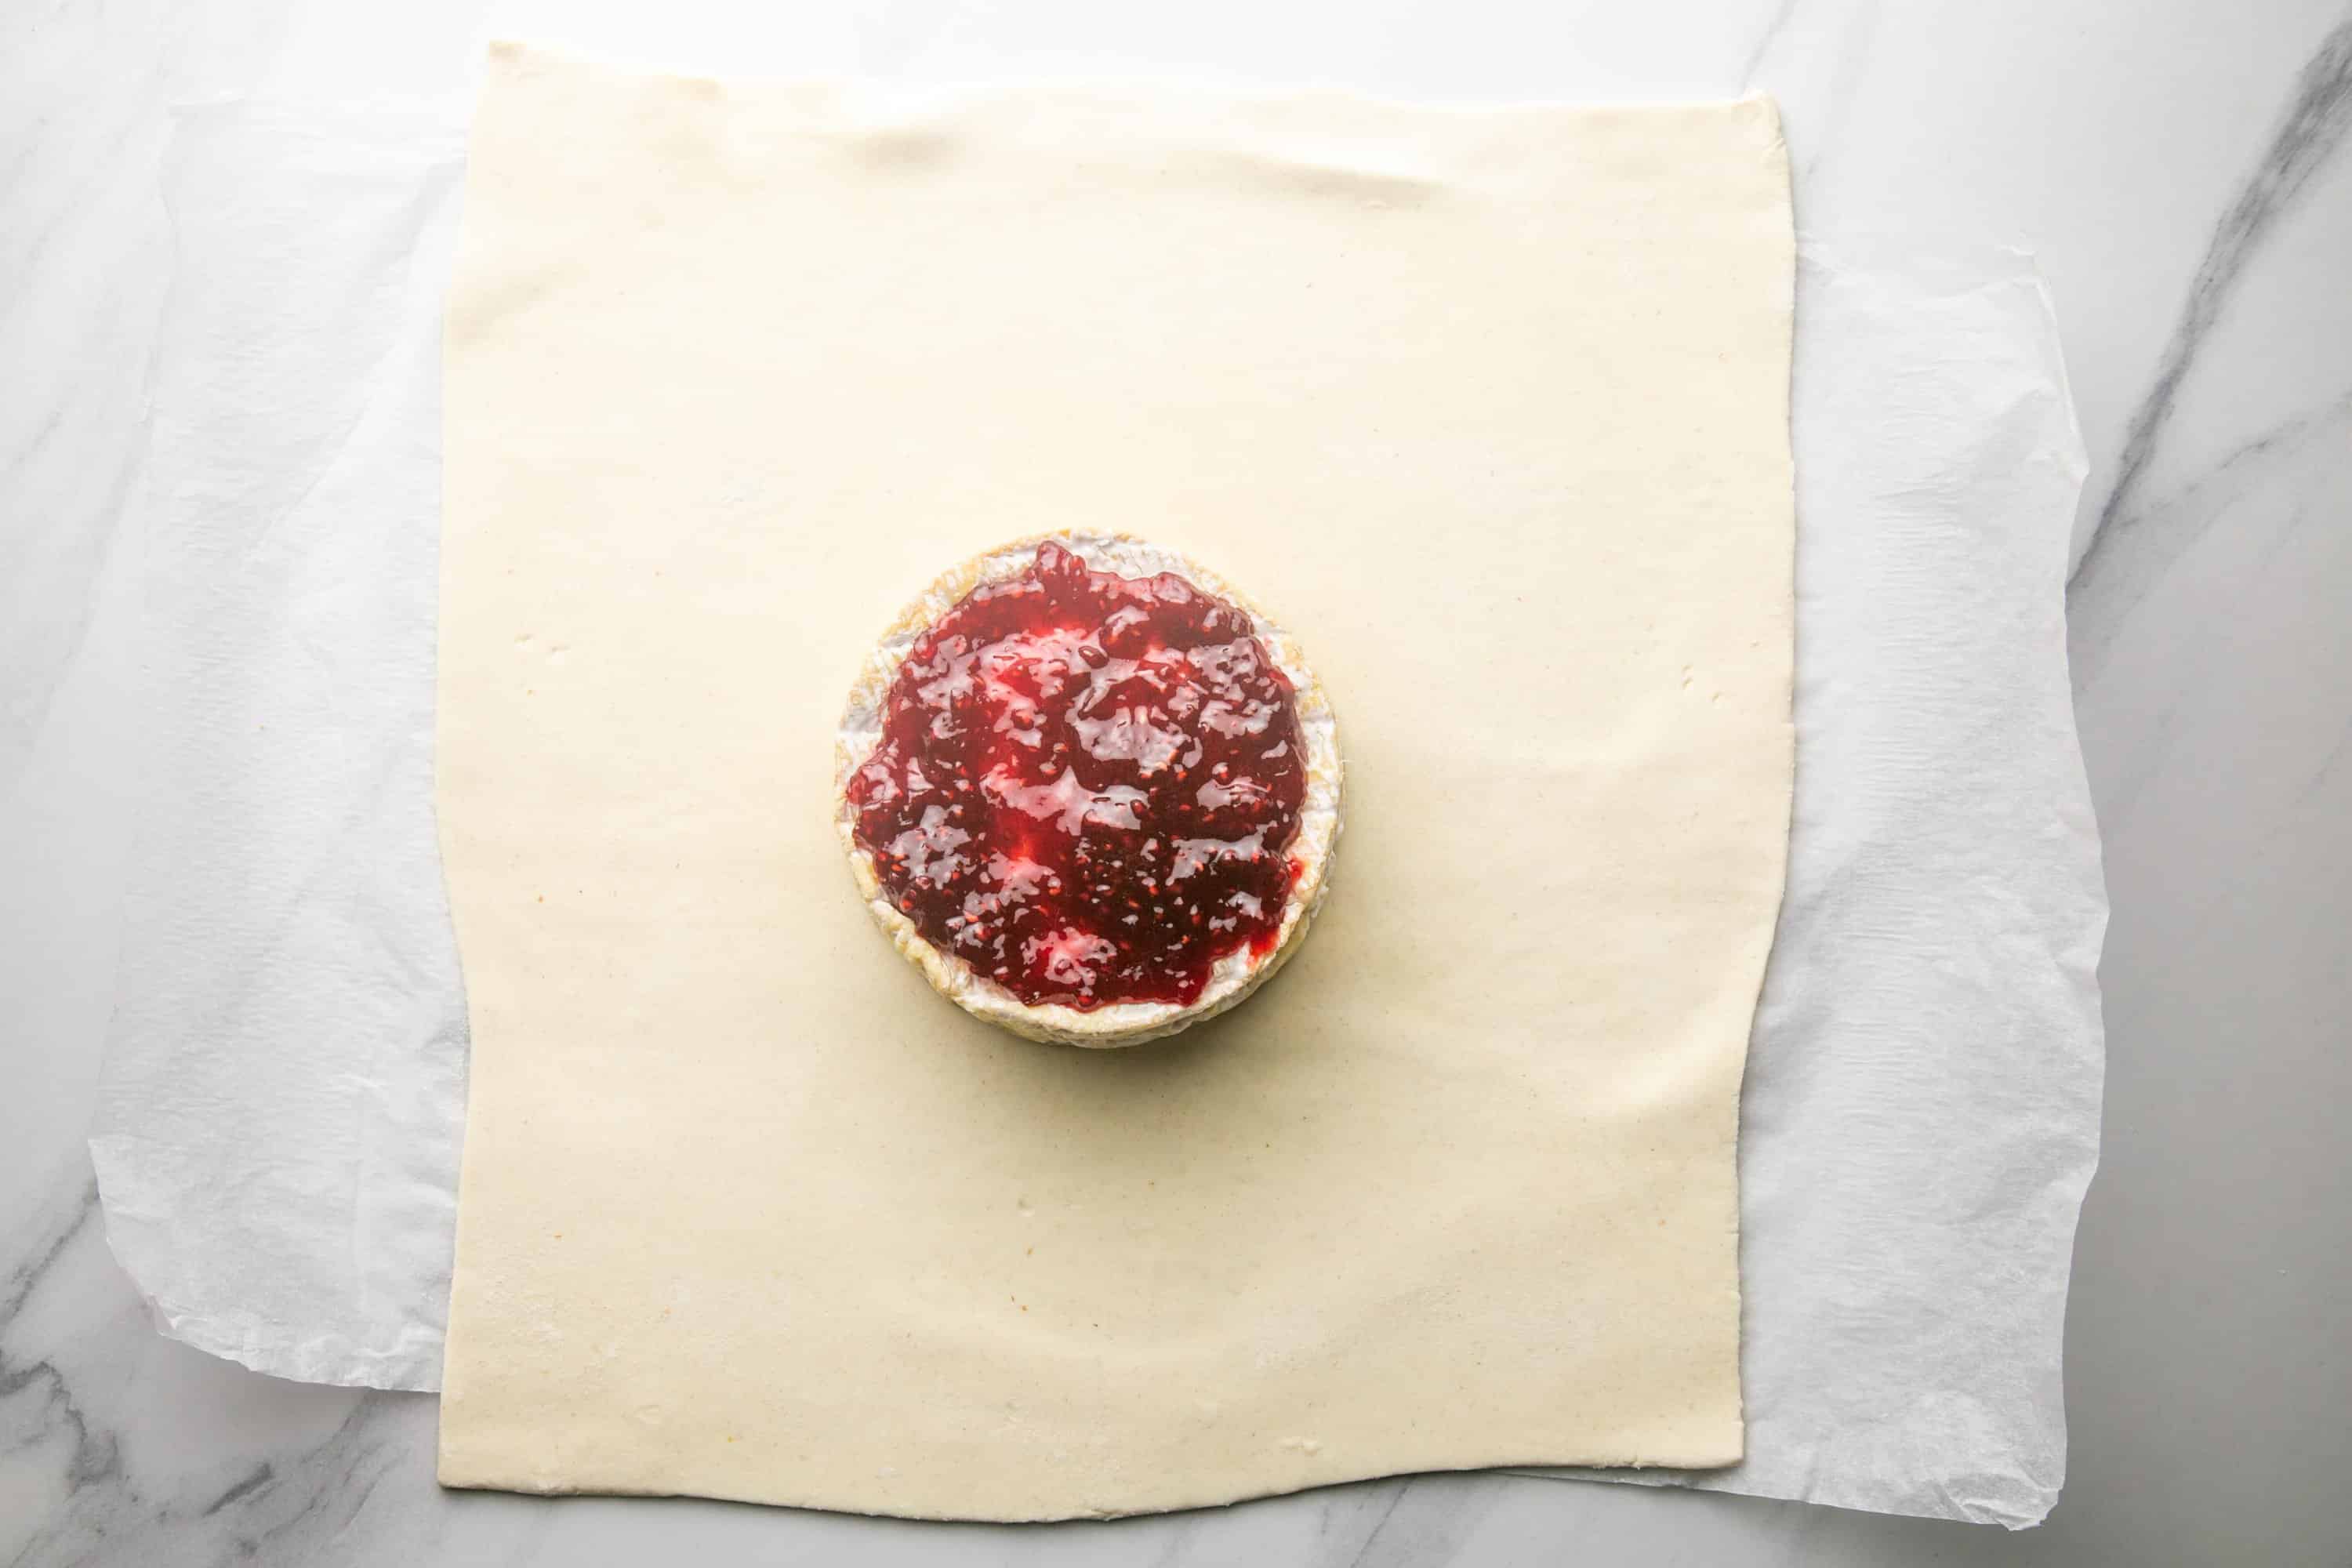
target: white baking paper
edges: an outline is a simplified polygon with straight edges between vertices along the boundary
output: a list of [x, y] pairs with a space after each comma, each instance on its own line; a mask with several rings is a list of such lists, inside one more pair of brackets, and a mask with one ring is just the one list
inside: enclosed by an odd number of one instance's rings
[[134, 501], [145, 545], [148, 791], [130, 868], [116, 1001], [92, 1147], [112, 1246], [167, 1334], [261, 1371], [300, 1380], [415, 1390], [437, 1386], [464, 1100], [467, 1020], [434, 838], [431, 751], [439, 479], [438, 310], [454, 238], [463, 148], [457, 129], [434, 118], [215, 108], [184, 114], [165, 176], [180, 263], [161, 331], [146, 457]]
[[2104, 1058], [2095, 970], [2106, 917], [2095, 827], [2074, 727], [2063, 603], [2069, 531], [2085, 469], [2047, 292], [2021, 253], [1933, 258], [1884, 241], [1801, 247], [1792, 430], [1799, 483], [1797, 770], [1788, 885], [1754, 1030], [1741, 1102], [1743, 1365], [1749, 1457], [1729, 1471], [1607, 1476], [2020, 1527], [2038, 1523], [2057, 1498], [2066, 1463], [2060, 1343], [2075, 1217], [2095, 1159]]
[[[1794, 416], [1800, 497], [1798, 774], [1789, 889], [1750, 1057], [1741, 1138], [1748, 1462], [1704, 1476], [1590, 1472], [2021, 1527], [2046, 1514], [2063, 1476], [2059, 1342], [2074, 1224], [2095, 1155], [2102, 1052], [2095, 972], [2105, 910], [2064, 665], [2063, 555], [2084, 468], [2048, 300], [2023, 256], [1814, 240], [1801, 263]], [[433, 606], [438, 531], [438, 317], [461, 172], [459, 128], [435, 115], [243, 106], [187, 116], [168, 178], [181, 266], [156, 375], [152, 447], [138, 493], [148, 542], [152, 759], [95, 1152], [112, 1245], [170, 1335], [268, 1372], [313, 1381], [418, 1389], [436, 1384], [463, 1094], [464, 1015], [429, 817]]]

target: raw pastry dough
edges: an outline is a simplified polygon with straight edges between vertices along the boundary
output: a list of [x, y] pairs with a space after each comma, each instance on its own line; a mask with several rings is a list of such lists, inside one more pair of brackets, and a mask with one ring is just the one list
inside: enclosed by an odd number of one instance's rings
[[[475, 1042], [440, 1455], [450, 1485], [702, 1494], [877, 1512], [1021, 1520], [1187, 1507], [1382, 1473], [1517, 1463], [1717, 1465], [1739, 1457], [1734, 1137], [1744, 1046], [1780, 889], [1789, 799], [1791, 510], [1786, 412], [1792, 256], [1784, 153], [1769, 103], [1657, 110], [1432, 111], [1322, 96], [1265, 101], [1022, 92], [910, 110], [835, 91], [635, 75], [499, 48], [476, 127], [448, 339], [439, 809]], [[840, 693], [908, 584], [999, 540], [1065, 526], [1128, 531], [1232, 563], [1298, 634], [1347, 710], [1349, 829], [1343, 883], [1296, 961], [1244, 1008], [1151, 1048], [1044, 1049], [949, 1009], [874, 934], [842, 872], [826, 803]]]

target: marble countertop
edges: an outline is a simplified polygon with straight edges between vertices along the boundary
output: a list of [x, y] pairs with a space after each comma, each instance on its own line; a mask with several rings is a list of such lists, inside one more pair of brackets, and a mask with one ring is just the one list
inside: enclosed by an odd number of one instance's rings
[[[312, 0], [52, 0], [0, 16], [0, 773], [10, 791], [0, 831], [0, 1563], [572, 1564], [647, 1561], [1467, 1563], [1532, 1562], [2315, 1563], [2352, 1562], [2352, 1421], [2343, 1302], [2352, 1296], [2352, 1155], [2338, 1112], [2352, 1090], [2352, 13], [2341, 0], [2080, 0], [1933, 7], [1817, 0], [1276, 9], [1232, 2], [1129, 13], [1072, 5], [878, 4], [842, 10], [790, 68], [1056, 75], [1155, 60], [1180, 76], [1249, 72], [1424, 98], [1673, 99], [1773, 90], [1787, 112], [1802, 222], [2012, 241], [2034, 251], [2053, 285], [2092, 462], [2070, 595], [2074, 685], [2115, 910], [2104, 970], [2110, 1042], [2105, 1157], [2082, 1219], [2067, 1342], [2072, 1476], [2052, 1521], [2028, 1534], [1715, 1496], [1482, 1474], [1381, 1480], [1195, 1514], [1031, 1529], [878, 1521], [709, 1503], [443, 1494], [432, 1481], [433, 1400], [284, 1384], [160, 1339], [105, 1247], [85, 1143], [114, 978], [136, 730], [137, 609], [121, 565], [142, 547], [123, 520], [173, 251], [156, 186], [175, 104], [316, 84], [359, 53], [434, 95], [459, 89], [482, 0], [438, 0], [370, 16]], [[662, 25], [688, 37], [722, 7], [662, 6]]]

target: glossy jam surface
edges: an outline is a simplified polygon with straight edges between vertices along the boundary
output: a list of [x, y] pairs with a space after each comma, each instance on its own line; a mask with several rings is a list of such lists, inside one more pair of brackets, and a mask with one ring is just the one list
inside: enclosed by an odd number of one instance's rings
[[1171, 574], [1136, 580], [1093, 569], [1061, 545], [1048, 542], [1023, 574], [976, 588], [922, 635], [897, 672], [882, 705], [882, 741], [846, 784], [856, 841], [871, 853], [884, 890], [927, 939], [1030, 1004], [1056, 1003], [1084, 1011], [1123, 1001], [1189, 1005], [1201, 995], [1217, 959], [1243, 948], [1271, 952], [1296, 871], [1288, 849], [1297, 832], [1307, 779], [1293, 689], [1240, 610]]

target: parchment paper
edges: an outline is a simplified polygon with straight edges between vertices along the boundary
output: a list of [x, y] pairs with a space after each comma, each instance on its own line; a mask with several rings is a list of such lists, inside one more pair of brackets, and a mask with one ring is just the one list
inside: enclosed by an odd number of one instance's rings
[[[1810, 247], [1801, 270], [1795, 425], [1800, 495], [1798, 774], [1789, 894], [1750, 1056], [1741, 1136], [1748, 1461], [1705, 1485], [1852, 1507], [2025, 1525], [2045, 1514], [2063, 1475], [2058, 1346], [2074, 1221], [2095, 1157], [2101, 1050], [2094, 969], [2105, 911], [2063, 668], [2063, 552], [2083, 468], [2047, 300], [2023, 256], [1844, 243]], [[461, 160], [459, 129], [436, 116], [258, 106], [199, 112], [184, 121], [169, 187], [183, 266], [156, 376], [155, 439], [139, 489], [149, 546], [154, 749], [96, 1154], [113, 1244], [171, 1334], [279, 1375], [388, 1387], [433, 1387], [437, 1374], [463, 1069], [462, 1020], [429, 821], [432, 598], [437, 535], [437, 324]]]

